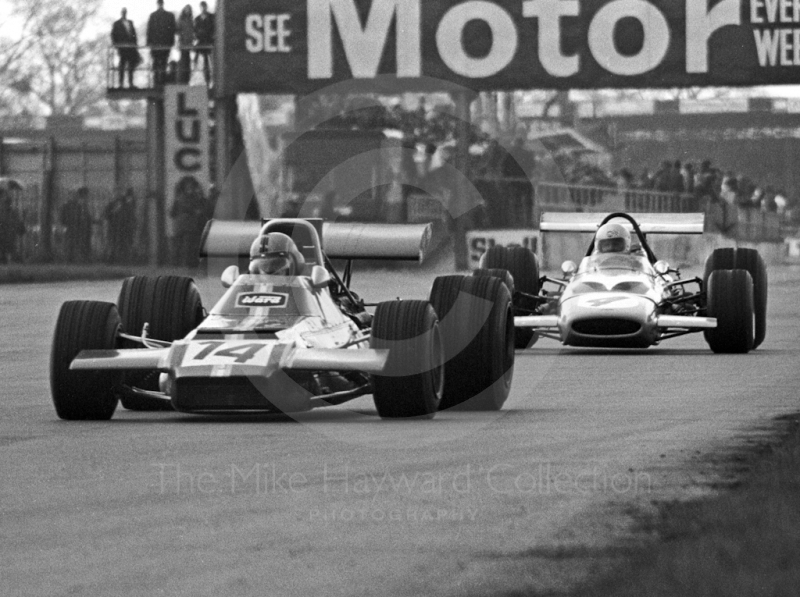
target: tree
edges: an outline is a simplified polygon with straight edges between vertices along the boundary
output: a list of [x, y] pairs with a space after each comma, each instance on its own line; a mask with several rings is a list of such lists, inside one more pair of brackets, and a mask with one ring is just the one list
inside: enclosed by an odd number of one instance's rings
[[52, 115], [77, 115], [85, 108], [104, 97], [104, 89], [106, 36], [97, 32], [98, 11], [102, 0], [75, 0], [68, 5], [47, 0], [12, 0], [14, 15], [23, 25], [16, 39], [4, 40], [0, 46], [0, 77], [4, 82], [0, 95], [7, 105], [22, 102], [26, 96], [32, 96]]

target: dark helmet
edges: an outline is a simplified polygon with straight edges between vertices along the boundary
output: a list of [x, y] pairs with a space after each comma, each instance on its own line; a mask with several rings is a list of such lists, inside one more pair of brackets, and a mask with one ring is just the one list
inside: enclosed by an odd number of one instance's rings
[[251, 244], [249, 270], [251, 274], [292, 275], [301, 274], [305, 264], [305, 260], [292, 239], [283, 233], [271, 232], [260, 236]]

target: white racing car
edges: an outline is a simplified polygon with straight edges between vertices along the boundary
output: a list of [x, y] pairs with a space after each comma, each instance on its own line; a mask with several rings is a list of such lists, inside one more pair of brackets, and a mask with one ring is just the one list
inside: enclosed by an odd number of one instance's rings
[[718, 248], [707, 258], [703, 278], [681, 279], [678, 270], [657, 259], [647, 242], [646, 234], [702, 234], [704, 214], [544, 213], [540, 225], [541, 232], [593, 232], [595, 236], [579, 265], [569, 260], [562, 264], [562, 280], [540, 275], [536, 255], [522, 247], [492, 247], [484, 255], [476, 275], [503, 278], [512, 290], [515, 317], [516, 347], [529, 347], [540, 337], [557, 339], [569, 347], [646, 348], [667, 339], [702, 331], [709, 346], [715, 353], [745, 353], [759, 346], [766, 335], [767, 275], [765, 263], [756, 250], [745, 248]]
[[[421, 259], [431, 235], [429, 225], [323, 224], [320, 220], [274, 219], [262, 223], [213, 221], [207, 226], [201, 255], [210, 262], [222, 260], [227, 266], [220, 279], [228, 291], [207, 314], [193, 279], [179, 276], [133, 277], [124, 280], [117, 304], [85, 300], [64, 302], [58, 317], [51, 355], [51, 395], [59, 418], [71, 420], [112, 418], [120, 398], [124, 407], [134, 410], [172, 409], [194, 413], [245, 412], [297, 412], [341, 403], [371, 393], [380, 417], [432, 417], [438, 409], [460, 406], [481, 410], [499, 410], [508, 396], [514, 365], [513, 322], [510, 292], [499, 279], [448, 275], [435, 280], [428, 300], [392, 300], [377, 304], [374, 314], [366, 310], [365, 302], [350, 289], [352, 259]], [[336, 258], [348, 260], [342, 278], [330, 261]]]

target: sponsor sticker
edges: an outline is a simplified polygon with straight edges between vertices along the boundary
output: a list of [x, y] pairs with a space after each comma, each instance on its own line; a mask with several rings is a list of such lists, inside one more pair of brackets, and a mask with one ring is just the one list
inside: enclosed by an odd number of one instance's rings
[[237, 296], [236, 303], [236, 307], [272, 307], [281, 308], [286, 306], [289, 295], [282, 293], [260, 293], [252, 292], [250, 293], [241, 293]]

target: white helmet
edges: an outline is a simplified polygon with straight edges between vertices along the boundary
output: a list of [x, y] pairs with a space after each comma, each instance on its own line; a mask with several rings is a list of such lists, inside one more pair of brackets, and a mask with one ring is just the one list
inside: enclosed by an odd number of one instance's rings
[[629, 252], [631, 247], [631, 236], [626, 227], [618, 223], [606, 223], [598, 229], [595, 239], [595, 252], [601, 253], [624, 252]]

